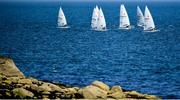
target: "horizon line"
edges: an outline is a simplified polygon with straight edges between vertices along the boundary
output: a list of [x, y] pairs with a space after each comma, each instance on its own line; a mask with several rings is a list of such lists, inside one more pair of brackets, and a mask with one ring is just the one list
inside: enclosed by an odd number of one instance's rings
[[132, 0], [134, 1], [130, 0], [0, 0], [0, 2], [179, 2], [179, 0], [165, 0], [167, 1], [161, 0]]

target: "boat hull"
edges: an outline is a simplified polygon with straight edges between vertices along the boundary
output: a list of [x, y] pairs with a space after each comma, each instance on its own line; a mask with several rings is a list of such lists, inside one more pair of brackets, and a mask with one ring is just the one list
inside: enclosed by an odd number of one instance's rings
[[149, 33], [153, 32], [157, 32], [161, 30], [153, 29], [151, 30], [144, 30], [144, 32], [151, 32]]
[[69, 26], [59, 26], [56, 28], [63, 28], [66, 29], [71, 27]]
[[107, 29], [92, 29], [95, 31], [104, 32], [102, 31], [107, 31]]
[[129, 26], [125, 27], [119, 27], [119, 29], [125, 30], [129, 30], [135, 27], [133, 26]]
[[144, 25], [139, 24], [136, 26], [140, 27], [144, 27]]

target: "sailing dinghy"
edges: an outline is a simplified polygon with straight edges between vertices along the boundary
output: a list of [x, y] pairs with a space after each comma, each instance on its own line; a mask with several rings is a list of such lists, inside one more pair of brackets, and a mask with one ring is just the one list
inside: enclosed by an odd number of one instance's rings
[[58, 17], [58, 28], [69, 28], [67, 25], [66, 17], [65, 16], [63, 11], [61, 7], [60, 6]]
[[144, 27], [144, 16], [139, 6], [137, 6], [137, 26], [142, 27]]
[[93, 11], [91, 23], [91, 27], [92, 29], [96, 29], [97, 27], [98, 19], [99, 9], [97, 5], [96, 6]]
[[119, 28], [122, 29], [131, 29], [129, 18], [129, 17], [126, 10], [125, 6], [122, 4], [120, 8], [120, 21]]
[[100, 7], [98, 15], [97, 28], [94, 30], [99, 31], [106, 31], [107, 30], [106, 25], [106, 23], [104, 15], [102, 9]]
[[155, 28], [155, 26], [154, 21], [150, 12], [147, 6], [145, 8], [145, 15], [144, 13], [145, 20], [144, 27], [144, 31], [149, 32], [153, 32], [157, 31]]

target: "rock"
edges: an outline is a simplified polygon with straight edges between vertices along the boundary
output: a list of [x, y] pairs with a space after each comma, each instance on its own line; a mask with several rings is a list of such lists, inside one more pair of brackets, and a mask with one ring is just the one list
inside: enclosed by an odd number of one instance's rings
[[90, 85], [92, 86], [89, 86], [85, 87], [82, 91], [83, 97], [86, 99], [93, 99], [102, 98], [106, 98], [107, 96], [107, 91], [104, 90], [98, 87], [94, 86]]
[[30, 88], [32, 91], [36, 91], [39, 92], [44, 90], [39, 90], [41, 89], [37, 86], [39, 85], [34, 84], [32, 84], [31, 83]]
[[[108, 98], [105, 100], [121, 100], [121, 99], [116, 99], [112, 98]], [[123, 99], [122, 100], [126, 100], [127, 99]], [[128, 98], [127, 100], [129, 100]]]
[[39, 81], [36, 79], [32, 77], [29, 77], [29, 78], [33, 84], [41, 85], [42, 83], [43, 82]]
[[144, 95], [139, 93], [135, 91], [131, 91], [129, 92], [124, 92], [126, 96], [126, 98], [140, 98], [144, 99]]
[[65, 99], [70, 99], [74, 96], [71, 94], [65, 94], [64, 100]]
[[55, 98], [55, 100], [62, 100], [59, 98]]
[[160, 98], [156, 96], [152, 95], [144, 94], [145, 98], [147, 99], [160, 100]]
[[135, 91], [129, 91], [121, 90], [123, 89], [119, 86], [113, 86], [110, 91], [109, 86], [102, 82], [98, 81], [94, 81], [90, 86], [86, 86], [85, 88], [71, 87], [66, 85], [60, 84], [56, 84], [40, 81], [32, 77], [26, 78], [25, 77], [21, 71], [19, 70], [11, 59], [3, 57], [0, 56], [0, 98], [4, 98], [6, 99], [10, 98], [15, 99], [20, 98], [24, 99], [28, 98], [35, 99], [49, 99], [47, 98], [53, 99], [57, 98], [58, 99], [104, 99], [113, 99], [111, 100], [118, 99], [160, 99], [160, 98], [153, 95], [143, 94], [139, 93]]
[[130, 98], [143, 99], [156, 99], [156, 100], [160, 99], [160, 98], [153, 95], [143, 94], [139, 93], [135, 91], [132, 91], [128, 92], [124, 92], [126, 96], [126, 98]]
[[10, 86], [8, 86], [4, 83], [0, 83], [0, 87], [3, 88], [8, 88]]
[[79, 94], [80, 93], [75, 93], [74, 95], [73, 93], [73, 98], [79, 99], [83, 99], [84, 98], [83, 95]]
[[48, 95], [52, 94], [48, 91], [45, 91], [41, 93], [44, 95]]
[[119, 92], [114, 92], [116, 93], [108, 94], [108, 97], [116, 99], [121, 99], [125, 98], [125, 95], [124, 94]]
[[27, 84], [22, 87], [25, 89], [30, 89], [31, 86]]
[[12, 96], [10, 92], [7, 92], [5, 93], [7, 97], [11, 97]]
[[24, 85], [22, 84], [16, 84], [15, 86], [18, 88], [22, 87]]
[[23, 84], [30, 84], [28, 85], [32, 84], [32, 81], [30, 79], [20, 79], [18, 82], [18, 83]]
[[38, 93], [45, 91], [50, 91], [52, 90], [48, 87], [43, 86], [39, 86], [36, 84], [31, 84], [30, 86], [30, 90], [35, 91]]
[[8, 59], [10, 58], [0, 57], [0, 73], [5, 75], [9, 77], [17, 77], [24, 78], [25, 77], [21, 71], [17, 68], [13, 61], [14, 60]]
[[41, 99], [44, 100], [51, 100], [47, 97], [45, 96]]
[[34, 94], [31, 92], [25, 89], [21, 88], [17, 88], [13, 89], [13, 95], [17, 98], [22, 98], [20, 99], [27, 98], [33, 98]]
[[42, 92], [42, 94], [43, 100], [45, 98], [49, 98], [49, 95], [52, 94], [48, 91], [46, 91]]
[[44, 83], [43, 85], [48, 87], [52, 89], [50, 90], [53, 91], [63, 92], [63, 90], [58, 86], [51, 83]]
[[73, 94], [77, 93], [77, 90], [74, 88], [68, 88], [68, 90], [69, 94]]
[[121, 92], [122, 94], [123, 91], [121, 87], [119, 86], [113, 86], [110, 91], [113, 93], [117, 92]]
[[121, 87], [119, 86], [113, 86], [110, 91], [110, 95], [109, 93], [108, 96], [109, 97], [116, 99], [120, 99], [125, 98], [125, 96], [123, 92]]
[[38, 87], [42, 89], [40, 90], [47, 91], [52, 91], [52, 89], [47, 85], [49, 84], [44, 84], [46, 83], [42, 84], [42, 85]]
[[78, 87], [72, 87], [77, 91], [81, 88]]
[[0, 74], [0, 81], [6, 80], [8, 78], [6, 76], [1, 73]]
[[2, 82], [6, 84], [9, 85], [13, 82], [10, 80], [6, 80]]
[[34, 99], [36, 99], [37, 100], [38, 98], [34, 96], [33, 100]]
[[83, 89], [79, 89], [77, 93], [81, 95], [83, 95]]
[[94, 81], [91, 85], [95, 86], [102, 89], [106, 91], [110, 91], [108, 90], [110, 89], [108, 85], [107, 85], [102, 82], [98, 81]]
[[68, 88], [64, 88], [63, 90], [62, 88], [63, 93], [68, 93], [69, 92]]
[[19, 80], [19, 77], [10, 77], [10, 81], [11, 80], [13, 84], [17, 84]]
[[57, 97], [61, 97], [62, 93], [56, 92], [58, 93], [55, 93], [56, 98]]

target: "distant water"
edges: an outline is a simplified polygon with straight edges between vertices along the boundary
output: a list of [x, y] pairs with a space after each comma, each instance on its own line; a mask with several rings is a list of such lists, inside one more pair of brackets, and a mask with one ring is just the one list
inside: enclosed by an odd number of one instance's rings
[[[80, 3], [82, 2], [74, 3], [43, 3], [39, 2], [35, 3], [4, 3], [0, 2], [0, 55], [8, 56], [14, 59], [18, 67], [24, 72], [26, 76], [33, 76], [39, 79], [53, 81], [76, 86], [84, 86], [89, 84], [95, 80], [100, 80], [111, 86], [114, 85], [120, 85], [124, 88], [130, 90], [135, 90], [140, 92], [154, 94], [166, 98], [180, 98], [180, 3], [160, 3], [156, 2], [140, 3], [124, 3], [128, 11], [131, 23], [135, 26], [135, 29], [124, 31], [118, 30], [119, 18], [119, 9], [120, 3]], [[144, 12], [145, 4], [147, 4], [154, 18], [156, 26], [161, 32], [151, 33], [144, 33], [141, 28], [136, 27], [136, 7], [138, 4]], [[90, 25], [91, 16], [93, 8], [96, 4], [100, 5], [104, 12], [107, 23], [108, 31], [104, 32], [95, 32], [91, 30]], [[60, 29], [56, 28], [58, 11], [61, 4], [71, 29]]]

